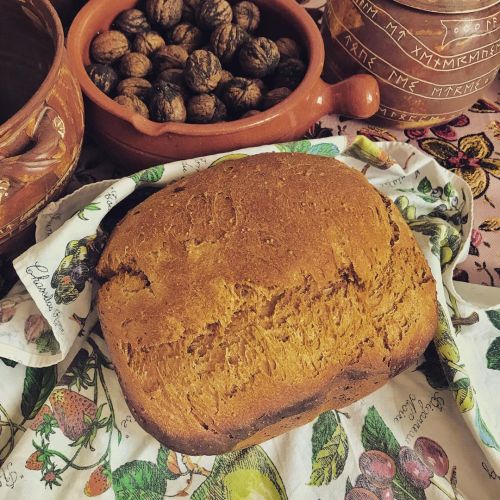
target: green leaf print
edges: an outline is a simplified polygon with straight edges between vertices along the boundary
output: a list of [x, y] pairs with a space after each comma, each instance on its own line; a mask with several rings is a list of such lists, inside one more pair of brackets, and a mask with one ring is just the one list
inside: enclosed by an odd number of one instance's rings
[[399, 444], [392, 432], [387, 426], [374, 406], [371, 406], [368, 410], [362, 429], [361, 439], [365, 450], [377, 450], [385, 452], [394, 459], [397, 459], [400, 448]]
[[347, 458], [349, 449], [349, 445], [347, 435], [341, 423], [339, 423], [331, 437], [319, 451], [315, 458], [309, 484], [317, 486], [328, 484], [333, 480], [338, 478], [343, 472]]
[[498, 451], [500, 451], [500, 447], [497, 441], [491, 432], [482, 418], [480, 411], [477, 405], [476, 410], [475, 421], [474, 421], [476, 429], [477, 429], [481, 440], [485, 445]]
[[0, 357], [0, 360], [7, 366], [11, 367], [15, 367], [17, 364], [18, 363], [9, 359], [3, 358]]
[[333, 144], [327, 143], [322, 143], [313, 145], [307, 140], [293, 142], [280, 144], [276, 145], [277, 149], [281, 152], [296, 152], [322, 156], [333, 157], [339, 154], [339, 150], [337, 146]]
[[486, 313], [488, 317], [491, 322], [495, 327], [495, 328], [500, 330], [500, 310], [488, 310], [490, 311], [486, 311]]
[[56, 381], [57, 373], [55, 365], [44, 368], [37, 368], [27, 367], [25, 375], [21, 404], [21, 411], [24, 418], [28, 420], [34, 418], [47, 399], [55, 385]]
[[429, 194], [432, 190], [432, 186], [428, 178], [424, 177], [419, 183], [417, 187], [418, 191], [424, 194]]
[[243, 450], [227, 453], [216, 457], [212, 470], [209, 476], [192, 495], [193, 500], [210, 500], [214, 499], [221, 500], [242, 500], [250, 498], [260, 498], [268, 500], [286, 500], [287, 496], [283, 482], [273, 462], [259, 445]]
[[[374, 406], [368, 409], [362, 429], [361, 437], [362, 443], [366, 451], [371, 450], [376, 450], [384, 452], [392, 458], [397, 464], [400, 449], [401, 447], [392, 432], [387, 426]], [[425, 500], [426, 496], [424, 490], [413, 486], [401, 473], [397, 468], [392, 484], [395, 499], [400, 500]]]
[[346, 496], [347, 494], [353, 487], [353, 486], [349, 477], [347, 477], [345, 488], [345, 492]]
[[51, 329], [50, 331], [43, 332], [41, 336], [36, 340], [36, 348], [39, 353], [48, 353], [55, 354], [60, 351], [60, 346]]
[[495, 370], [500, 370], [500, 337], [496, 337], [493, 341], [489, 347], [486, 354], [487, 364], [487, 368]]
[[312, 445], [312, 464], [315, 460], [318, 453], [324, 446], [332, 436], [337, 426], [337, 421], [334, 415], [333, 411], [327, 411], [319, 416], [313, 426], [313, 434], [311, 439]]
[[101, 209], [98, 202], [93, 202], [86, 206], [82, 209], [77, 212], [77, 216], [82, 220], [89, 220], [85, 215], [86, 210], [87, 211], [97, 211], [101, 210]]
[[408, 224], [412, 230], [423, 234], [430, 237], [431, 249], [432, 253], [440, 258], [441, 265], [444, 266], [454, 259], [460, 249], [461, 239], [460, 234], [456, 228], [437, 217], [424, 217], [416, 220], [408, 220]]
[[454, 391], [455, 395], [456, 402], [462, 414], [471, 410], [474, 406], [474, 395], [473, 390], [468, 377], [464, 377], [454, 382], [450, 385], [450, 389]]
[[132, 175], [130, 177], [136, 184], [143, 183], [155, 183], [159, 181], [162, 177], [164, 172], [164, 168], [163, 164], [158, 166], [152, 167]]
[[162, 500], [166, 492], [167, 481], [165, 475], [158, 466], [148, 461], [135, 460], [124, 464], [112, 472], [112, 480], [114, 493], [117, 500]]
[[169, 467], [169, 454], [172, 453], [170, 450], [163, 445], [161, 445], [158, 451], [156, 463], [160, 470], [164, 471], [166, 478], [170, 480], [174, 480], [178, 478], [180, 474], [176, 474], [171, 471]]
[[443, 308], [439, 303], [438, 305], [438, 327], [434, 339], [434, 343], [439, 354], [448, 363], [458, 363], [460, 359], [459, 350], [454, 340], [451, 335], [451, 330]]

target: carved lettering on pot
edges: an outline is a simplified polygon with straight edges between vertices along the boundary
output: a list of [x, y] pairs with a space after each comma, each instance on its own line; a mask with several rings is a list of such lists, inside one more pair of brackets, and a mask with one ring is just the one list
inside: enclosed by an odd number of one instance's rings
[[497, 72], [496, 68], [489, 72], [467, 81], [462, 81], [451, 84], [440, 85], [426, 80], [417, 78], [403, 71], [370, 50], [337, 18], [337, 23], [343, 27], [344, 33], [338, 38], [334, 40], [352, 57], [354, 56], [361, 66], [392, 86], [404, 92], [432, 99], [451, 99], [465, 96], [477, 92], [486, 87]]
[[[412, 33], [402, 24], [383, 9], [379, 7], [369, 0], [353, 0], [354, 4], [363, 16], [388, 35], [404, 53], [423, 66], [439, 71], [459, 70], [495, 57], [500, 51], [500, 41], [494, 41], [483, 46], [453, 55], [446, 55], [435, 52]], [[451, 23], [463, 23], [452, 28], [457, 30], [457, 36], [466, 29], [464, 23], [470, 22], [466, 20], [458, 21], [443, 20], [443, 45], [446, 45], [455, 39], [445, 40], [450, 37], [447, 26]], [[483, 34], [489, 34], [497, 30], [500, 25], [497, 20], [499, 15], [498, 13], [482, 20], [485, 30]], [[335, 14], [332, 10], [328, 10], [329, 4], [327, 4], [327, 15]], [[482, 30], [480, 26], [472, 26], [469, 31], [475, 29]], [[373, 15], [374, 11], [378, 15]], [[477, 32], [474, 36], [478, 36]]]
[[500, 23], [498, 23], [498, 13], [493, 14], [493, 15], [479, 19], [441, 20], [441, 23], [444, 28], [445, 33], [443, 38], [442, 45], [445, 46], [456, 40], [466, 39], [472, 37], [476, 37], [488, 35], [496, 31], [500, 27]]

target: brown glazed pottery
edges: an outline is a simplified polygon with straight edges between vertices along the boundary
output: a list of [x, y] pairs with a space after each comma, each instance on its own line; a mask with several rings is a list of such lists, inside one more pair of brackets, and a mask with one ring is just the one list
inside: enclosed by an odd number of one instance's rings
[[136, 0], [90, 0], [79, 13], [71, 26], [68, 37], [68, 53], [74, 64], [75, 73], [87, 98], [86, 109], [88, 124], [106, 150], [118, 160], [120, 165], [128, 170], [135, 170], [155, 164], [268, 143], [297, 139], [319, 118], [328, 112], [341, 113], [359, 117], [370, 117], [378, 108], [379, 100], [378, 89], [375, 79], [367, 75], [357, 76], [333, 86], [322, 81], [320, 77], [324, 60], [324, 49], [320, 32], [306, 11], [292, 0], [253, 0], [261, 7], [263, 21], [262, 32], [275, 38], [286, 35], [295, 37], [307, 50], [309, 63], [305, 78], [292, 95], [276, 106], [255, 116], [235, 121], [204, 125], [197, 125], [181, 123], [156, 123], [130, 112], [99, 91], [86, 74], [85, 67], [89, 62], [89, 46], [96, 33], [108, 29], [117, 14], [136, 5]]
[[80, 151], [83, 135], [83, 103], [78, 83], [70, 72], [64, 47], [64, 36], [58, 16], [48, 0], [0, 0], [0, 224], [0, 254], [18, 254], [32, 235], [33, 223], [40, 209], [63, 190], [75, 167]]
[[500, 61], [500, 8], [497, 0], [327, 0], [322, 28], [326, 51], [324, 78], [331, 82], [362, 72], [374, 75], [380, 81], [381, 105], [375, 120], [396, 128], [428, 126], [444, 122], [458, 115], [478, 99], [486, 87], [494, 81]]

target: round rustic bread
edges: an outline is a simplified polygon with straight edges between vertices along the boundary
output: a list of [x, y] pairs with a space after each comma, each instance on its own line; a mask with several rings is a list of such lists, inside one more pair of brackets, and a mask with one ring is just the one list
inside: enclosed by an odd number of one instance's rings
[[333, 159], [300, 154], [273, 153], [257, 155], [224, 163], [187, 177], [159, 191], [128, 213], [113, 233], [98, 265], [98, 273], [104, 281], [97, 300], [102, 328], [127, 401], [138, 422], [155, 437], [174, 450], [196, 455], [218, 454], [261, 442], [309, 421], [327, 409], [344, 407], [375, 390], [418, 358], [432, 338], [437, 324], [436, 291], [431, 272], [409, 229], [395, 206], [358, 173]]

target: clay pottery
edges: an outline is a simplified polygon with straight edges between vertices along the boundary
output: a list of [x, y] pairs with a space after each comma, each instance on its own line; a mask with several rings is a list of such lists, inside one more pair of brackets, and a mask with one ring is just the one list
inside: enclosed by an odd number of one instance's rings
[[90, 63], [89, 46], [96, 33], [108, 29], [116, 16], [122, 11], [136, 6], [136, 0], [90, 0], [77, 15], [70, 29], [68, 37], [68, 52], [74, 64], [75, 73], [87, 98], [86, 111], [89, 127], [103, 146], [118, 162], [122, 169], [135, 170], [156, 164], [269, 143], [288, 141], [300, 138], [317, 119], [329, 112], [346, 114], [365, 118], [372, 115], [378, 108], [379, 99], [376, 81], [368, 75], [357, 76], [335, 85], [327, 85], [320, 77], [324, 60], [324, 49], [320, 32], [306, 11], [295, 2], [288, 0], [255, 0], [261, 9], [263, 22], [261, 33], [272, 37], [291, 36], [301, 43], [306, 50], [308, 58], [308, 70], [302, 82], [292, 94], [278, 105], [251, 117], [235, 121], [206, 125], [197, 125], [181, 123], [155, 123], [129, 111], [98, 90], [86, 74], [85, 67]]
[[322, 28], [326, 51], [325, 77], [329, 82], [337, 81], [361, 72], [375, 76], [380, 81], [381, 105], [375, 117], [382, 125], [400, 128], [424, 127], [448, 121], [457, 116], [474, 103], [495, 79], [500, 61], [500, 3], [496, 0], [327, 0]]
[[70, 72], [64, 47], [64, 36], [59, 18], [48, 0], [0, 0], [0, 138], [0, 253], [20, 253], [33, 234], [33, 224], [38, 212], [50, 201], [60, 194], [69, 180], [78, 160], [83, 136], [83, 103], [78, 83]]

